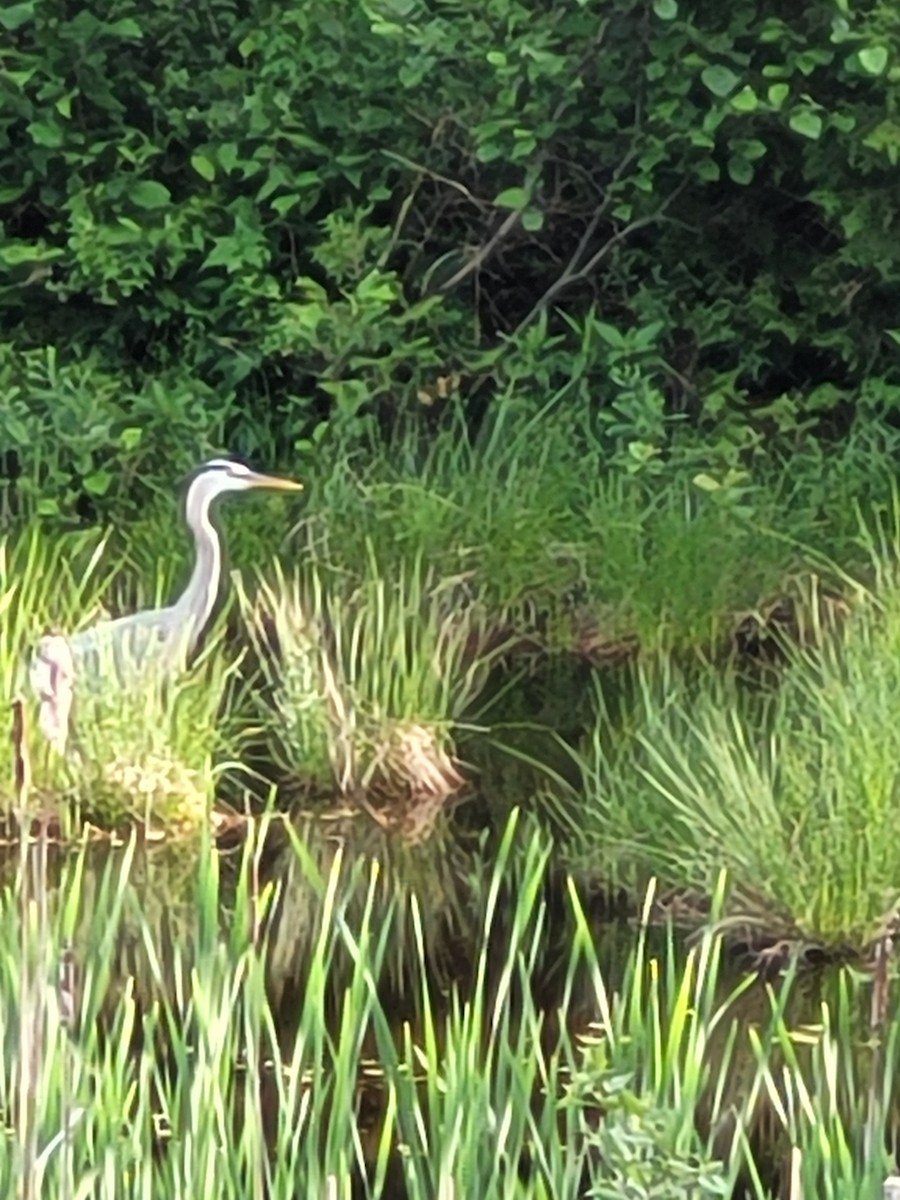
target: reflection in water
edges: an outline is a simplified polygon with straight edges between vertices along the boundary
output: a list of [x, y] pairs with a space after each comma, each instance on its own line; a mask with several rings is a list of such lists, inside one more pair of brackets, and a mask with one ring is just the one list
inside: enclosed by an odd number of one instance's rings
[[[378, 870], [344, 852], [354, 834], [335, 821], [322, 829], [306, 818], [292, 826], [276, 821], [248, 856], [238, 844], [211, 851], [191, 839], [165, 843], [91, 844], [82, 851], [50, 844], [43, 874], [29, 885], [62, 920], [50, 923], [71, 947], [75, 995], [109, 967], [98, 1012], [111, 1030], [124, 995], [133, 996], [144, 1014], [163, 1002], [172, 1020], [190, 1029], [196, 968], [204, 971], [214, 950], [238, 974], [257, 935], [267, 946], [265, 981], [275, 1019], [271, 1033], [257, 1031], [259, 1065], [242, 1064], [232, 1089], [235, 1137], [251, 1119], [258, 1122], [274, 1155], [284, 1146], [286, 1089], [302, 1095], [289, 1112], [321, 1106], [311, 1137], [325, 1138], [333, 1125], [328, 1106], [346, 1104], [368, 1162], [378, 1162], [384, 1121], [406, 1069], [424, 1118], [434, 1100], [433, 1066], [459, 1050], [448, 1041], [474, 1003], [488, 1016], [479, 1031], [478, 1054], [489, 1058], [492, 1030], [501, 1013], [506, 1037], [516, 1046], [537, 1035], [544, 1062], [552, 1062], [570, 1042], [590, 1061], [592, 1039], [636, 1038], [639, 1017], [677, 1012], [679, 988], [698, 961], [696, 947], [662, 927], [640, 933], [634, 921], [599, 904], [587, 908], [595, 964], [585, 959], [570, 970], [576, 926], [563, 881], [543, 872], [526, 936], [517, 927], [524, 878], [515, 863], [493, 894], [475, 868], [476, 858], [447, 865], [429, 843], [412, 849], [372, 843]], [[702, 1060], [718, 1090], [707, 1088], [697, 1116], [703, 1132], [714, 1133], [719, 1154], [727, 1154], [739, 1118], [762, 1163], [780, 1170], [787, 1145], [783, 1115], [791, 1097], [777, 1085], [783, 1066], [814, 1072], [814, 1051], [821, 1040], [823, 1006], [844, 1014], [834, 1095], [838, 1104], [858, 1108], [859, 1082], [870, 1070], [872, 1047], [868, 1043], [870, 986], [848, 969], [800, 970], [789, 985], [747, 973], [739, 955], [708, 960], [716, 978], [695, 982], [712, 988], [715, 1020], [703, 1029]], [[187, 1066], [170, 1048], [174, 1033], [164, 1020], [133, 1027], [135, 1052], [149, 1029], [162, 1054], [158, 1087]], [[328, 1071], [338, 1060], [355, 1063], [357, 1085], [352, 1097], [341, 1096], [330, 1084]], [[11, 906], [20, 851], [10, 846], [0, 861], [0, 883]], [[746, 1099], [758, 1082], [759, 1046], [766, 1046], [775, 1091], [761, 1091], [749, 1111]], [[659, 1070], [659, 1046], [648, 1044], [632, 1056], [639, 1070]], [[774, 1012], [792, 1033], [789, 1043], [769, 1045]], [[518, 938], [525, 969], [510, 975], [509, 945]], [[403, 1196], [401, 1161], [395, 1154], [389, 1169], [397, 1198]], [[238, 987], [233, 1011], [220, 1014], [227, 1024], [245, 1020]], [[674, 1025], [662, 1023], [653, 1033], [663, 1051]], [[320, 1014], [322, 1031], [311, 1034], [310, 1009]], [[567, 1081], [564, 1063], [555, 1078], [561, 1092]], [[260, 913], [258, 930], [247, 925], [248, 913]], [[483, 934], [490, 905], [495, 907], [488, 935]], [[896, 1021], [896, 1002], [892, 996], [887, 1021]], [[16, 1027], [7, 1008], [6, 1037]], [[611, 1011], [599, 1002], [598, 978]], [[170, 1144], [161, 1123], [161, 1153]], [[389, 1133], [396, 1150], [399, 1125]]]

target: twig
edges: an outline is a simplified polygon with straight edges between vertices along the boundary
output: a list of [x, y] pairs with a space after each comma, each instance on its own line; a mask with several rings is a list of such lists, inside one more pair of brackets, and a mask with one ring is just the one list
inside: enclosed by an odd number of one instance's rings
[[30, 763], [27, 750], [25, 707], [21, 697], [16, 697], [12, 704], [12, 731], [15, 799], [20, 842], [19, 884], [20, 924], [20, 963], [19, 1014], [20, 1042], [18, 1064], [18, 1129], [19, 1173], [18, 1196], [23, 1200], [33, 1200], [38, 1194], [37, 1165], [38, 1153], [37, 1107], [36, 1100], [39, 1084], [44, 1026], [43, 996], [37, 980], [29, 944], [29, 928], [32, 890], [30, 886], [30, 823], [28, 811], [28, 800], [31, 778]]
[[421, 177], [415, 181], [411, 190], [404, 198], [401, 204], [399, 212], [393, 226], [388, 243], [378, 260], [378, 268], [385, 271], [399, 239], [400, 235], [418, 191], [421, 181]]
[[518, 222], [527, 205], [523, 205], [511, 210], [495, 232], [458, 271], [441, 285], [441, 290], [449, 292], [483, 264], [500, 242], [504, 240]]
[[[512, 231], [531, 202], [531, 190], [526, 183], [527, 201], [511, 210], [491, 236], [458, 271], [441, 285], [441, 291], [450, 291], [479, 269], [497, 247]], [[589, 49], [576, 68], [574, 78], [578, 80], [586, 68], [596, 57], [596, 53], [603, 41], [609, 24], [607, 20], [602, 22], [590, 45]], [[572, 100], [573, 86], [569, 83], [564, 94], [551, 113], [550, 123], [556, 126]], [[526, 176], [533, 182], [539, 179], [542, 170], [549, 154], [549, 146], [545, 145], [540, 150]], [[458, 187], [474, 202], [479, 203], [466, 188], [445, 177], [442, 181]]]
[[12, 726], [11, 739], [13, 744], [14, 762], [14, 791], [19, 816], [24, 826], [31, 781], [30, 759], [27, 752], [25, 706], [21, 696], [17, 696], [12, 703]]
[[576, 281], [587, 278], [611, 252], [614, 248], [638, 230], [662, 219], [666, 210], [674, 201], [684, 188], [685, 184], [681, 183], [663, 201], [654, 213], [635, 219], [612, 235], [583, 264], [579, 261], [608, 206], [608, 200], [604, 202], [592, 218], [569, 262], [561, 274], [549, 287], [515, 329], [513, 339], [539, 315], [559, 293]]
[[492, 202], [477, 196], [462, 182], [438, 172], [424, 164], [419, 163], [393, 151], [386, 151], [385, 156], [416, 172], [420, 175], [459, 191], [466, 199], [476, 207], [483, 210], [492, 207]]

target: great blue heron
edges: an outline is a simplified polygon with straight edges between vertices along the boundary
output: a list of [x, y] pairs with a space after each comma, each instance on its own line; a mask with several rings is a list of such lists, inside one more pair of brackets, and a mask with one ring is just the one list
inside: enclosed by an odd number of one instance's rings
[[31, 685], [39, 700], [39, 729], [61, 753], [65, 751], [73, 690], [105, 691], [134, 685], [152, 673], [157, 677], [169, 677], [183, 670], [212, 617], [221, 583], [222, 557], [220, 538], [210, 516], [215, 501], [224, 494], [258, 488], [291, 491], [301, 491], [303, 484], [253, 471], [239, 462], [215, 458], [198, 467], [188, 487], [185, 502], [185, 518], [195, 542], [195, 561], [187, 586], [179, 598], [168, 607], [149, 609], [100, 623], [71, 636], [48, 634], [39, 641], [30, 668]]

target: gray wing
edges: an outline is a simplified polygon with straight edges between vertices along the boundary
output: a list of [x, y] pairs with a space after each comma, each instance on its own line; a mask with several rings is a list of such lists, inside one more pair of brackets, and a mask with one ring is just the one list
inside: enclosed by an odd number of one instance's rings
[[44, 635], [38, 643], [29, 665], [29, 682], [39, 704], [38, 723], [41, 731], [60, 753], [64, 753], [69, 731], [72, 705], [75, 691], [85, 696], [119, 692], [137, 686], [154, 670], [166, 675], [176, 673], [184, 663], [179, 652], [184, 640], [173, 608], [166, 608], [142, 612], [99, 624], [68, 637], [57, 634]]
[[73, 657], [75, 676], [78, 684], [101, 690], [107, 687], [127, 687], [152, 668], [177, 670], [175, 651], [180, 640], [171, 607], [141, 612], [98, 624], [72, 635], [67, 640]]

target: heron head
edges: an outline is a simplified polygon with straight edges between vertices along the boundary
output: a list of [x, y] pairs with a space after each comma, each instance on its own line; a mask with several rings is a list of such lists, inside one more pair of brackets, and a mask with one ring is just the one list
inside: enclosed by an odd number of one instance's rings
[[200, 485], [204, 493], [211, 497], [227, 492], [242, 491], [256, 488], [296, 492], [303, 490], [303, 484], [280, 477], [254, 471], [239, 461], [225, 458], [215, 458], [206, 462], [195, 472], [191, 486]]
[[188, 525], [194, 529], [206, 521], [212, 506], [219, 497], [229, 493], [246, 491], [257, 488], [296, 492], [304, 489], [302, 484], [278, 477], [257, 472], [238, 461], [222, 458], [216, 458], [204, 463], [192, 473], [188, 483], [184, 500], [184, 510]]

